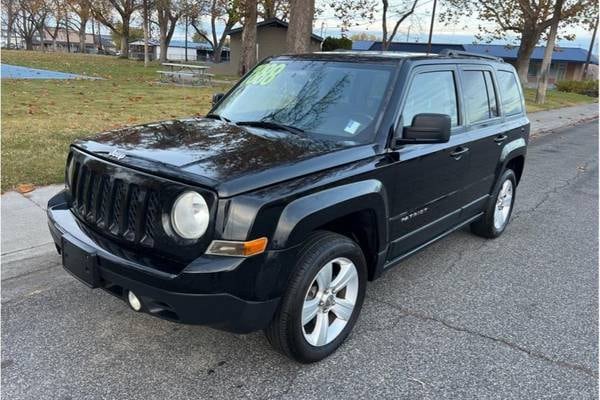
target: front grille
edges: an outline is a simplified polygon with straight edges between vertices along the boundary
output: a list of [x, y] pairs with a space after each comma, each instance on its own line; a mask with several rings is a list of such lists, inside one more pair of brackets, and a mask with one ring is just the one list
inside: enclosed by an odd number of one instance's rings
[[73, 160], [75, 163], [73, 177], [71, 183], [72, 211], [86, 224], [112, 236], [134, 244], [140, 244], [150, 248], [154, 247], [154, 240], [156, 236], [157, 223], [160, 219], [160, 211], [157, 191], [134, 183], [127, 182], [115, 176], [93, 168], [93, 165], [89, 163], [84, 165], [78, 160]]
[[184, 190], [195, 190], [203, 195], [213, 213], [216, 202], [216, 193], [203, 188], [182, 183], [115, 163], [73, 148], [69, 157], [69, 171], [72, 175], [67, 177], [71, 201], [71, 211], [87, 230], [102, 238], [102, 243], [107, 242], [113, 243], [108, 251], [115, 254], [114, 248], [126, 248], [141, 259], [147, 256], [162, 259], [165, 265], [179, 266], [191, 261], [202, 255], [212, 239], [212, 226], [210, 226], [205, 235], [197, 240], [186, 240], [179, 237], [163, 224], [165, 210], [170, 210], [175, 200]]

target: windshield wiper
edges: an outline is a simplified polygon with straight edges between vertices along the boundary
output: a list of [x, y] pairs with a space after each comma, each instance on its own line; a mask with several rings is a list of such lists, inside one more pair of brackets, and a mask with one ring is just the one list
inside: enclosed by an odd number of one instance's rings
[[207, 118], [216, 119], [227, 122], [231, 122], [230, 120], [226, 118], [221, 116], [221, 115], [214, 113], [210, 113], [205, 116]]
[[299, 128], [289, 125], [283, 124], [273, 121], [265, 121], [259, 120], [261, 121], [241, 121], [236, 123], [237, 125], [244, 126], [249, 126], [263, 128], [280, 130], [284, 130], [294, 134], [304, 133], [304, 129]]

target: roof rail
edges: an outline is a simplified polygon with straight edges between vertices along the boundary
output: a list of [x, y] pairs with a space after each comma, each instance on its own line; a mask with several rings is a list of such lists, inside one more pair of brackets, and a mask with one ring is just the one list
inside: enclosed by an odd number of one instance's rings
[[496, 57], [494, 56], [477, 53], [463, 51], [451, 49], [442, 49], [439, 54], [440, 56], [455, 57], [466, 57], [486, 59], [502, 62], [505, 61], [500, 57]]

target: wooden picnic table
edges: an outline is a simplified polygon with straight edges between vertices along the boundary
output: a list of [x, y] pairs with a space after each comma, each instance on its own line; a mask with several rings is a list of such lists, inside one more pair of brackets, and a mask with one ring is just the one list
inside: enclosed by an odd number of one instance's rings
[[184, 83], [188, 81], [192, 84], [198, 84], [202, 85], [210, 83], [214, 74], [209, 74], [208, 71], [209, 67], [204, 65], [185, 64], [175, 63], [163, 63], [160, 65], [167, 67], [169, 71], [157, 71], [161, 76], [161, 81]]

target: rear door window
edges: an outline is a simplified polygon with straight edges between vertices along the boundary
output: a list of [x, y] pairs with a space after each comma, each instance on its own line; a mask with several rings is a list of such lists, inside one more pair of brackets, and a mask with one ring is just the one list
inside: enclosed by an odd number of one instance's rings
[[458, 111], [454, 73], [453, 71], [439, 71], [423, 72], [416, 75], [413, 79], [406, 100], [402, 116], [404, 126], [410, 126], [415, 115], [423, 113], [432, 113], [445, 114], [450, 116], [452, 126], [458, 126]]
[[521, 94], [515, 74], [509, 71], [498, 70], [497, 73], [499, 91], [501, 95], [503, 110], [506, 115], [511, 115], [520, 113], [523, 111]]
[[496, 101], [496, 97], [493, 82], [490, 71], [478, 70], [466, 70], [462, 72], [462, 81], [464, 101], [468, 122], [472, 124], [487, 120], [494, 117], [498, 116]]
[[490, 118], [490, 110], [485, 79], [482, 71], [463, 71], [462, 74], [463, 95], [468, 123], [476, 123]]

